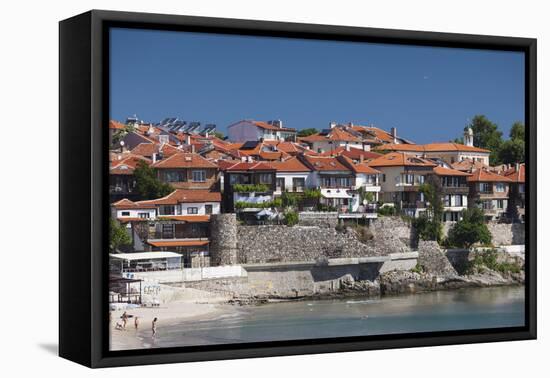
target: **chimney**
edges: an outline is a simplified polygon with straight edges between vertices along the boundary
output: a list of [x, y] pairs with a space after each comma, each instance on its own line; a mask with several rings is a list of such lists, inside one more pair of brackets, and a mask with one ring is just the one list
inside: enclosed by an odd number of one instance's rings
[[330, 122], [329, 124], [329, 128], [331, 129], [335, 127], [337, 124], [336, 122]]
[[154, 152], [152, 156], [152, 160], [153, 164], [155, 164], [157, 160], [157, 154]]
[[195, 153], [195, 145], [193, 145], [195, 144], [191, 145], [191, 152], [194, 153]]
[[241, 162], [246, 162], [247, 161], [247, 157], [246, 156], [242, 156], [241, 158]]
[[519, 172], [520, 166], [520, 164], [519, 163], [515, 163], [515, 171], [518, 172]]
[[364, 161], [364, 156], [362, 153], [360, 156], [360, 163], [363, 163]]
[[371, 150], [371, 146], [369, 144], [363, 143], [363, 151], [369, 151]]
[[346, 143], [345, 147], [346, 151], [350, 151], [350, 147], [351, 148], [349, 144], [350, 143]]
[[271, 121], [271, 124], [276, 127], [281, 128], [283, 127], [282, 121], [280, 120], [275, 120]]
[[251, 163], [253, 162], [252, 158], [253, 157], [249, 156], [248, 155], [247, 160], [250, 164]]
[[397, 131], [395, 127], [392, 127], [390, 131], [391, 133], [392, 138], [393, 136], [393, 143], [396, 144], [397, 142]]
[[186, 144], [190, 145], [191, 143], [191, 137], [192, 136], [188, 135], [186, 137]]

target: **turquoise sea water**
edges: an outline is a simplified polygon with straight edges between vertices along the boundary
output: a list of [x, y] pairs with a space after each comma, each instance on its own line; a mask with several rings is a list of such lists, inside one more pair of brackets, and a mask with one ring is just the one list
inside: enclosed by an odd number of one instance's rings
[[256, 306], [236, 307], [229, 313], [211, 320], [197, 321], [188, 321], [159, 328], [158, 335], [154, 340], [148, 334], [138, 335], [144, 347], [166, 347], [250, 342], [385, 334], [520, 326], [524, 326], [524, 286], [506, 287], [467, 289], [453, 291], [445, 291], [371, 299], [353, 298], [334, 300], [318, 300], [274, 303]]

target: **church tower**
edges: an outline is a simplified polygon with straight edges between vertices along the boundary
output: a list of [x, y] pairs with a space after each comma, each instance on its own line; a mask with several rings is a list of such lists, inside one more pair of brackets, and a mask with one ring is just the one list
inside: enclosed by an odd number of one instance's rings
[[473, 132], [472, 128], [468, 126], [464, 129], [464, 134], [463, 141], [464, 145], [472, 147], [474, 146], [473, 139], [474, 139]]

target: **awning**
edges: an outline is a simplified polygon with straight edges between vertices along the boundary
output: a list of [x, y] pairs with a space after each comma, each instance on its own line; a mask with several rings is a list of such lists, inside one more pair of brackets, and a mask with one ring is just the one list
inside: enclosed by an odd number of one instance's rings
[[159, 247], [188, 247], [205, 246], [209, 244], [209, 240], [179, 240], [150, 240], [146, 242], [152, 246]]
[[183, 255], [173, 252], [161, 251], [159, 252], [148, 252], [132, 253], [128, 253], [110, 254], [110, 257], [113, 258], [130, 261], [139, 260], [143, 260], [162, 259], [180, 257]]
[[325, 198], [338, 198], [349, 199], [354, 198], [349, 194], [348, 194], [347, 190], [343, 189], [321, 189], [321, 195]]
[[122, 223], [133, 222], [144, 222], [149, 220], [148, 218], [132, 217], [118, 217], [117, 220]]
[[210, 216], [208, 215], [183, 215], [179, 216], [175, 215], [174, 216], [168, 215], [169, 216], [164, 215], [159, 217], [160, 220], [166, 220], [183, 221], [191, 223], [196, 223], [209, 222], [210, 220]]

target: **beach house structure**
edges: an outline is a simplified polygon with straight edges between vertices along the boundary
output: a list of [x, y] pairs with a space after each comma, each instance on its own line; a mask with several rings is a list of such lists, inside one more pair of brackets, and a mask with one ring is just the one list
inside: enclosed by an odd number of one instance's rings
[[227, 127], [227, 136], [229, 141], [234, 142], [240, 142], [266, 140], [273, 140], [296, 141], [296, 129], [283, 127], [283, 124], [281, 120], [266, 121], [242, 120]]
[[501, 217], [506, 210], [508, 205], [508, 201], [510, 186], [514, 181], [510, 178], [484, 169], [480, 169], [473, 172], [467, 179], [469, 186], [469, 193], [468, 200], [470, 206], [476, 206], [482, 209], [485, 215], [488, 220], [495, 220]]

